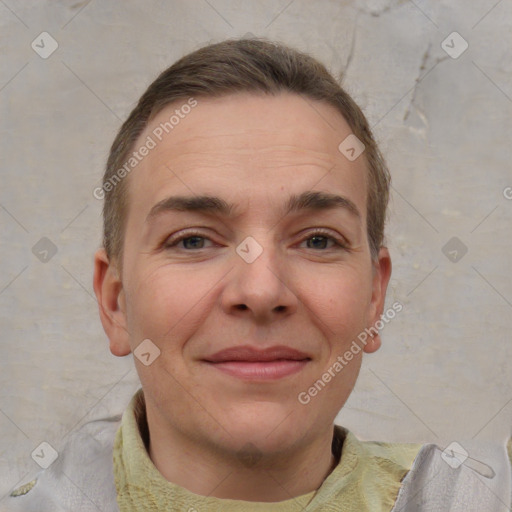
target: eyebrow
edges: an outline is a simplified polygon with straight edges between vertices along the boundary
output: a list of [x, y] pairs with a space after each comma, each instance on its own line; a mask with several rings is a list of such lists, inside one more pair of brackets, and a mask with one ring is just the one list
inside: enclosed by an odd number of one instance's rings
[[[152, 221], [155, 217], [165, 212], [173, 211], [177, 211], [181, 212], [185, 211], [196, 212], [207, 214], [216, 214], [228, 217], [233, 215], [237, 209], [236, 205], [227, 203], [226, 201], [218, 197], [206, 195], [199, 196], [171, 196], [164, 199], [153, 206], [146, 218], [146, 222]], [[289, 198], [284, 210], [285, 215], [305, 210], [320, 211], [324, 211], [339, 208], [343, 208], [361, 221], [362, 217], [354, 202], [347, 198], [342, 196], [326, 192], [316, 191], [307, 191], [297, 195], [291, 195]]]

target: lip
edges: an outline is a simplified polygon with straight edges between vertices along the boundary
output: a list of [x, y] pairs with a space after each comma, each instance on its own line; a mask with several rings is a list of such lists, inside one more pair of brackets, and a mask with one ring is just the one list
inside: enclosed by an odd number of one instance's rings
[[308, 355], [291, 347], [281, 346], [275, 346], [264, 349], [258, 349], [247, 345], [245, 346], [232, 347], [218, 352], [204, 359], [204, 361], [213, 367], [227, 374], [246, 380], [273, 380], [285, 377], [301, 371], [311, 359]]

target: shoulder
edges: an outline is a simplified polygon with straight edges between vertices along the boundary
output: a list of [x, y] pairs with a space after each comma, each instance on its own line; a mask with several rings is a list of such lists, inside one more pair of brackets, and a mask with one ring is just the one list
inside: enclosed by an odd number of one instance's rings
[[511, 510], [512, 476], [510, 454], [505, 443], [487, 441], [468, 440], [459, 442], [453, 441], [443, 447], [433, 443], [424, 444], [415, 459], [412, 467], [404, 479], [393, 511], [408, 512], [419, 512], [423, 511], [436, 512], [465, 512], [469, 510], [493, 510], [507, 512]]
[[366, 496], [379, 496], [387, 508], [393, 512], [466, 512], [470, 510], [489, 510], [507, 512], [511, 511], [512, 483], [512, 438], [506, 442], [471, 440], [458, 442], [454, 441], [442, 446], [432, 443], [397, 443], [359, 440], [349, 431], [343, 429], [346, 434], [345, 440], [348, 454], [355, 460], [362, 461], [361, 485]]
[[113, 446], [115, 434], [121, 423], [121, 414], [87, 422], [77, 430], [71, 433], [58, 453], [56, 459], [50, 466], [27, 478], [23, 484], [17, 486], [1, 503], [0, 512], [24, 511], [23, 512], [91, 511], [95, 512], [99, 509], [106, 512], [118, 511], [113, 470]]
[[359, 440], [351, 431], [346, 431], [347, 439], [352, 444], [356, 445], [359, 452], [359, 457], [371, 461], [382, 469], [390, 471], [402, 473], [409, 470], [412, 466], [414, 460], [423, 446], [421, 443], [405, 443]]
[[406, 469], [410, 469], [414, 459], [424, 444], [418, 443], [401, 443], [391, 442], [363, 441], [362, 443], [365, 450], [373, 458], [387, 462], [392, 465], [398, 466]]
[[343, 427], [335, 425], [335, 438], [343, 439], [341, 454], [338, 465], [326, 480], [319, 491], [316, 499], [320, 502], [327, 500], [338, 503], [348, 501], [352, 503], [352, 508], [363, 511], [390, 511], [394, 504], [403, 479], [410, 469], [416, 456], [421, 449], [422, 445], [418, 443], [396, 443], [376, 441], [366, 441], [358, 439], [351, 431]]

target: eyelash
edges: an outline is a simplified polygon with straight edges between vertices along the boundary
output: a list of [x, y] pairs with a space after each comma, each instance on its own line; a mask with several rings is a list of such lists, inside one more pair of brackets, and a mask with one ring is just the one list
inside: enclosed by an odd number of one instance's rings
[[[161, 246], [165, 249], [170, 249], [174, 248], [182, 241], [189, 238], [197, 237], [210, 240], [207, 236], [204, 236], [202, 232], [191, 230], [193, 231], [186, 231], [174, 239], [171, 237], [166, 238]], [[316, 236], [320, 236], [332, 240], [335, 245], [331, 248], [336, 248], [348, 251], [349, 249], [348, 245], [341, 240], [332, 236], [330, 232], [320, 229], [309, 233], [307, 237], [302, 239], [301, 242], [308, 240]], [[188, 252], [196, 252], [193, 250], [182, 249]], [[321, 252], [327, 251], [329, 249], [323, 249]], [[195, 250], [198, 251], [202, 249], [202, 248]]]

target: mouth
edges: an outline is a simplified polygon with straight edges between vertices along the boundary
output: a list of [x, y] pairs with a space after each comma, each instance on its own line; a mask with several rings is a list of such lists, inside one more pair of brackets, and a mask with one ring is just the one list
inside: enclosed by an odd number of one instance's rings
[[226, 349], [204, 359], [203, 361], [218, 370], [229, 375], [245, 380], [276, 380], [300, 372], [311, 361], [311, 357], [304, 353], [290, 347], [280, 346], [270, 347], [266, 349], [259, 349], [249, 346], [240, 346]]

